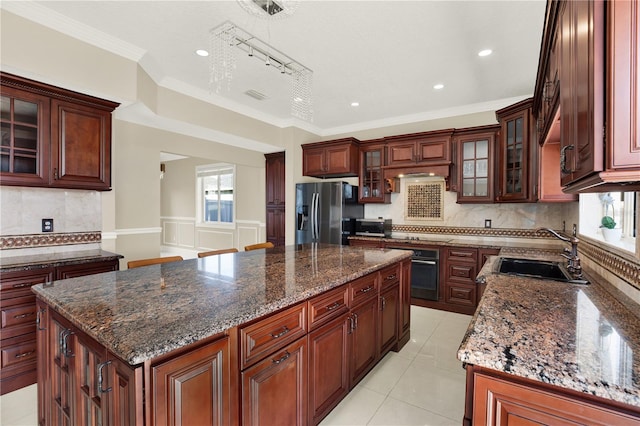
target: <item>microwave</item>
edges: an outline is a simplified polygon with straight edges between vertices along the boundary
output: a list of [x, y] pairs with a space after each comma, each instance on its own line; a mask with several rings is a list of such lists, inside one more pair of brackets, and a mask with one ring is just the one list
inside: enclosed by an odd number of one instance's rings
[[355, 235], [360, 236], [383, 237], [387, 238], [391, 236], [392, 228], [392, 223], [391, 219], [386, 219], [380, 218], [374, 219], [358, 218], [355, 223]]

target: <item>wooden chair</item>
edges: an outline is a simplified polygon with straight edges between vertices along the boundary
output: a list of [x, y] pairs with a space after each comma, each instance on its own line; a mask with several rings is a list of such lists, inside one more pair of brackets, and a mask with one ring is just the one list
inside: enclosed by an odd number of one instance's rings
[[180, 256], [171, 256], [167, 257], [163, 257], [143, 259], [130, 261], [127, 264], [128, 269], [130, 269], [150, 265], [159, 264], [173, 262], [177, 261], [181, 261], [184, 259]]
[[244, 251], [249, 251], [258, 249], [262, 249], [273, 248], [274, 244], [270, 242], [263, 242], [265, 243], [261, 243], [250, 245], [248, 245], [244, 247]]
[[208, 256], [224, 254], [229, 253], [235, 253], [239, 251], [235, 248], [229, 248], [227, 249], [221, 249], [203, 252], [199, 252], [198, 255], [199, 258], [207, 257]]

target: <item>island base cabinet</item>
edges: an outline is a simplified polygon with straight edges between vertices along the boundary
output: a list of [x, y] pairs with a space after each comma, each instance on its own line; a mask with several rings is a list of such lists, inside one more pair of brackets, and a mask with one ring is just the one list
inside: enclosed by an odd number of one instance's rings
[[[498, 375], [477, 372], [477, 367], [467, 366], [468, 382], [466, 411], [463, 425], [503, 426], [538, 425], [613, 425], [620, 426], [640, 424], [640, 414], [628, 413], [613, 407], [608, 407], [576, 396], [545, 388], [544, 384], [538, 385], [518, 381]], [[471, 397], [468, 387], [472, 387]]]
[[310, 333], [309, 338], [309, 404], [310, 424], [317, 425], [349, 392], [349, 337], [351, 321], [347, 312], [338, 318]]
[[378, 359], [378, 298], [374, 297], [361, 304], [351, 310], [351, 342], [350, 388], [353, 388], [373, 367]]
[[299, 339], [242, 372], [242, 422], [243, 426], [258, 425], [270, 426], [275, 425], [301, 425], [307, 423], [307, 336]]
[[231, 379], [230, 338], [224, 337], [197, 349], [193, 350], [152, 367], [152, 387], [153, 422], [154, 426], [177, 425], [227, 425], [232, 423], [231, 417], [232, 409], [231, 400], [229, 396], [233, 394]]

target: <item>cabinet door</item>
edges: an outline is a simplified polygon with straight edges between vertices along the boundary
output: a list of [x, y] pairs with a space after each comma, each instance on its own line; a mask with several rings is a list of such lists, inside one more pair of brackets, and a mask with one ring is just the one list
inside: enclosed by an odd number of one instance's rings
[[109, 426], [131, 426], [144, 424], [144, 413], [142, 401], [142, 366], [134, 370], [129, 365], [124, 363], [112, 354], [108, 353], [108, 372], [109, 386], [111, 389], [108, 393], [108, 422]]
[[350, 321], [346, 312], [344, 314], [309, 334], [309, 406], [310, 424], [318, 424], [339, 402], [349, 392], [349, 364], [348, 341], [350, 329]]
[[281, 246], [285, 245], [285, 210], [280, 207], [272, 208], [267, 206], [266, 213], [266, 240], [277, 246]]
[[3, 85], [0, 104], [0, 127], [2, 136], [0, 143], [0, 180], [2, 185], [47, 186], [49, 178], [49, 123], [47, 118], [49, 114], [49, 101], [47, 97]]
[[443, 138], [434, 138], [417, 141], [417, 151], [418, 155], [417, 160], [418, 164], [441, 164], [450, 162], [451, 142], [451, 137], [445, 137]]
[[38, 426], [44, 426], [49, 415], [50, 401], [50, 382], [49, 359], [50, 350], [49, 349], [49, 343], [47, 339], [47, 330], [50, 326], [49, 315], [47, 305], [38, 299], [37, 304], [37, 332], [36, 330], [37, 366], [38, 422]]
[[303, 176], [320, 176], [324, 175], [325, 171], [325, 148], [316, 148], [304, 149], [303, 145]]
[[417, 158], [416, 147], [415, 142], [411, 141], [412, 142], [396, 143], [392, 143], [388, 144], [388, 154], [387, 165], [391, 166], [406, 165], [411, 165], [415, 164]]
[[73, 383], [76, 423], [86, 425], [107, 425], [106, 393], [111, 392], [112, 389], [107, 387], [106, 373], [107, 375], [107, 352], [105, 348], [79, 331], [75, 331], [70, 357], [74, 357]]
[[49, 399], [48, 403], [50, 411], [50, 424], [68, 426], [77, 425], [73, 386], [73, 352], [75, 336], [70, 323], [50, 309], [49, 311], [48, 348], [48, 354], [46, 358], [50, 386], [48, 390]]
[[284, 205], [285, 201], [285, 152], [270, 154], [265, 154], [266, 162], [266, 202], [267, 206], [277, 206]]
[[369, 146], [360, 150], [359, 198], [359, 202], [364, 203], [390, 203], [390, 193], [386, 191], [382, 167], [384, 163], [384, 146], [378, 145], [376, 146]]
[[109, 190], [111, 185], [111, 112], [60, 100], [53, 99], [51, 103], [51, 186], [56, 187]]
[[228, 336], [152, 367], [152, 386], [153, 400], [146, 402], [153, 404], [152, 408], [153, 424], [158, 426], [163, 425], [223, 425], [231, 423], [231, 400], [235, 391], [230, 384], [231, 376], [230, 345]]
[[379, 300], [380, 308], [379, 340], [380, 344], [380, 357], [384, 356], [388, 351], [395, 347], [398, 341], [399, 298], [399, 281], [382, 290]]
[[411, 290], [410, 286], [411, 280], [411, 260], [402, 263], [401, 266], [400, 295], [400, 312], [399, 333], [398, 337], [400, 342], [399, 346], [403, 346], [409, 340], [410, 332]]
[[56, 268], [56, 280], [59, 280], [106, 272], [117, 271], [119, 268], [119, 260], [114, 260], [102, 261], [60, 266]]
[[352, 388], [366, 375], [375, 364], [378, 357], [378, 297], [373, 297], [356, 307], [351, 309], [351, 330], [350, 351], [351, 355], [350, 372], [350, 388]]
[[357, 173], [357, 166], [353, 168], [353, 164], [357, 164], [357, 149], [354, 153], [351, 145], [341, 145], [343, 146], [327, 147], [326, 150], [326, 170], [327, 174], [340, 175], [348, 175], [353, 173], [354, 177]]
[[494, 200], [494, 175], [495, 171], [494, 160], [494, 155], [495, 133], [482, 133], [482, 134], [463, 136], [459, 137], [457, 141], [458, 159], [458, 189], [457, 203], [492, 203]]
[[500, 172], [499, 191], [496, 198], [498, 202], [531, 201], [529, 197], [534, 192], [530, 185], [535, 185], [530, 179], [531, 162], [535, 159], [530, 152], [530, 108], [500, 119], [502, 120], [500, 151]]
[[307, 336], [297, 340], [283, 349], [268, 356], [263, 360], [242, 372], [242, 424], [247, 426], [260, 425], [301, 425], [307, 423], [307, 401], [308, 397], [307, 380]]

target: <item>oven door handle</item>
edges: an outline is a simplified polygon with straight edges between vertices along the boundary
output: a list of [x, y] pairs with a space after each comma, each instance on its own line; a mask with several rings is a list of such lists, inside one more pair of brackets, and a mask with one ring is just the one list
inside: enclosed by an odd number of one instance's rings
[[430, 261], [416, 260], [412, 260], [412, 263], [425, 264], [432, 265], [436, 265], [436, 261]]

